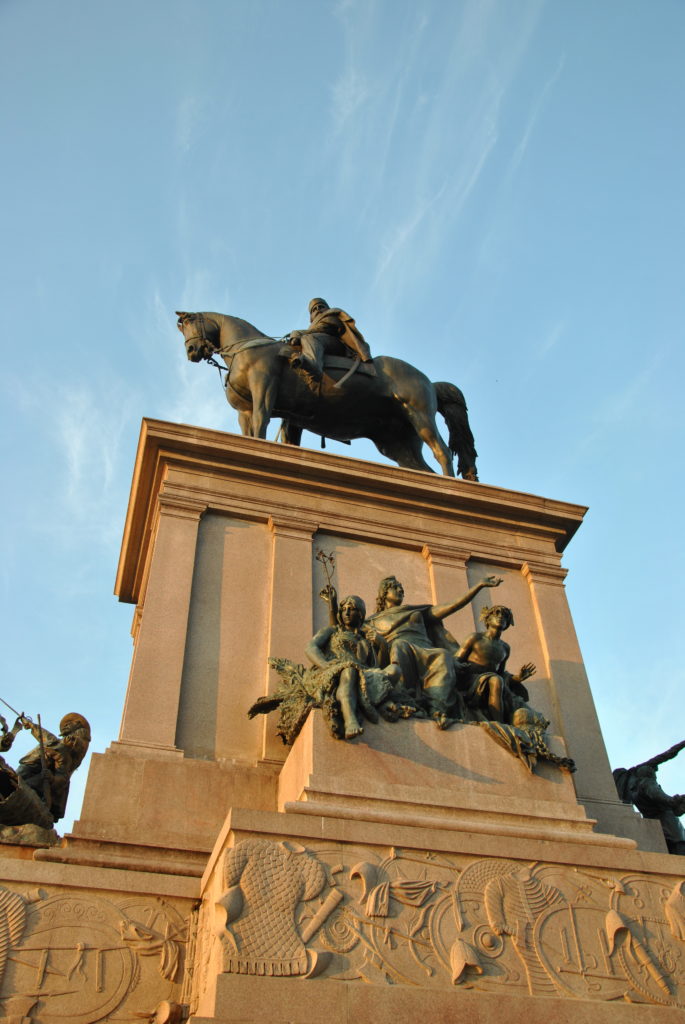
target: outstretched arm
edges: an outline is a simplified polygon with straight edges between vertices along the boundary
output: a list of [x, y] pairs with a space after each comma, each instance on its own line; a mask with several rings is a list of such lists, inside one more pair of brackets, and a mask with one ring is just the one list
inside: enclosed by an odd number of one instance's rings
[[30, 731], [36, 740], [40, 741], [42, 732], [43, 741], [46, 745], [51, 744], [55, 745], [59, 743], [58, 738], [48, 730], [39, 726], [26, 716], [21, 716], [20, 719], [24, 728]]
[[674, 758], [681, 750], [685, 749], [685, 740], [676, 744], [664, 752], [642, 763], [635, 767], [650, 766], [656, 767]]
[[490, 576], [482, 580], [468, 591], [463, 597], [452, 603], [440, 605], [435, 605], [430, 608], [430, 615], [437, 620], [441, 620], [469, 604], [473, 599], [482, 589], [496, 587], [500, 585], [502, 581], [502, 577]]

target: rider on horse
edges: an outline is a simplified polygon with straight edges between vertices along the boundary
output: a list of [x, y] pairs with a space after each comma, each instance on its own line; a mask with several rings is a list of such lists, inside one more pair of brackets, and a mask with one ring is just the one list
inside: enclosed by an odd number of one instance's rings
[[292, 331], [289, 336], [290, 345], [301, 345], [301, 352], [293, 353], [289, 359], [293, 368], [299, 371], [313, 390], [317, 390], [322, 376], [325, 355], [352, 355], [359, 361], [369, 365], [368, 369], [375, 374], [369, 347], [352, 318], [340, 308], [330, 308], [323, 298], [314, 298], [309, 302], [310, 324], [308, 329]]

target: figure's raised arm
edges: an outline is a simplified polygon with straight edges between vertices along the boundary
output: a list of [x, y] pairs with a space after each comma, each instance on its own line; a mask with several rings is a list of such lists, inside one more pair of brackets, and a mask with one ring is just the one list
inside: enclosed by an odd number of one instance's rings
[[473, 599], [482, 589], [496, 587], [502, 583], [502, 577], [490, 576], [483, 579], [468, 591], [466, 595], [451, 603], [431, 606], [430, 615], [437, 620], [441, 620], [445, 618], [469, 604]]
[[319, 592], [319, 597], [328, 604], [329, 612], [329, 625], [333, 626], [337, 626], [338, 604], [338, 596], [335, 587], [329, 583]]
[[635, 767], [650, 766], [656, 767], [674, 758], [681, 750], [685, 749], [685, 740], [676, 744], [664, 752], [642, 763]]
[[41, 742], [41, 734], [43, 743], [56, 745], [59, 742], [58, 737], [45, 728], [40, 726], [32, 721], [28, 716], [23, 716], [23, 722], [24, 728], [29, 730], [37, 741]]

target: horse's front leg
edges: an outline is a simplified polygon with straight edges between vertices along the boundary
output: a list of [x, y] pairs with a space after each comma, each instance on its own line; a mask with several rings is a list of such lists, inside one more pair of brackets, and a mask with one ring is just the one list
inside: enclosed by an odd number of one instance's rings
[[264, 382], [262, 387], [252, 387], [253, 406], [252, 413], [252, 436], [258, 438], [265, 439], [268, 426], [276, 399], [278, 381], [273, 379]]
[[245, 411], [239, 411], [238, 416], [240, 431], [243, 436], [253, 436], [253, 425], [251, 412]]

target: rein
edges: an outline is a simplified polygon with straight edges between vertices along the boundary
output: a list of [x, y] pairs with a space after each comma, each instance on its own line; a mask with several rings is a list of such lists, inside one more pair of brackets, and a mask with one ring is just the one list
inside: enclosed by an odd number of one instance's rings
[[[243, 400], [249, 400], [249, 395], [242, 395], [230, 381], [230, 375], [231, 365], [234, 357], [247, 349], [259, 347], [265, 345], [282, 344], [288, 335], [280, 339], [257, 337], [245, 340], [223, 348], [216, 348], [207, 337], [204, 314], [195, 313], [192, 322], [196, 323], [199, 329], [197, 334], [189, 338], [184, 335], [186, 343], [200, 341], [206, 349], [211, 349], [211, 354], [203, 357], [206, 362], [218, 370], [222, 388], [226, 389], [230, 386]], [[214, 356], [221, 356], [225, 361], [227, 366], [223, 367], [216, 361]], [[220, 328], [217, 323], [217, 329], [220, 334]], [[225, 379], [221, 376], [225, 373]]]

